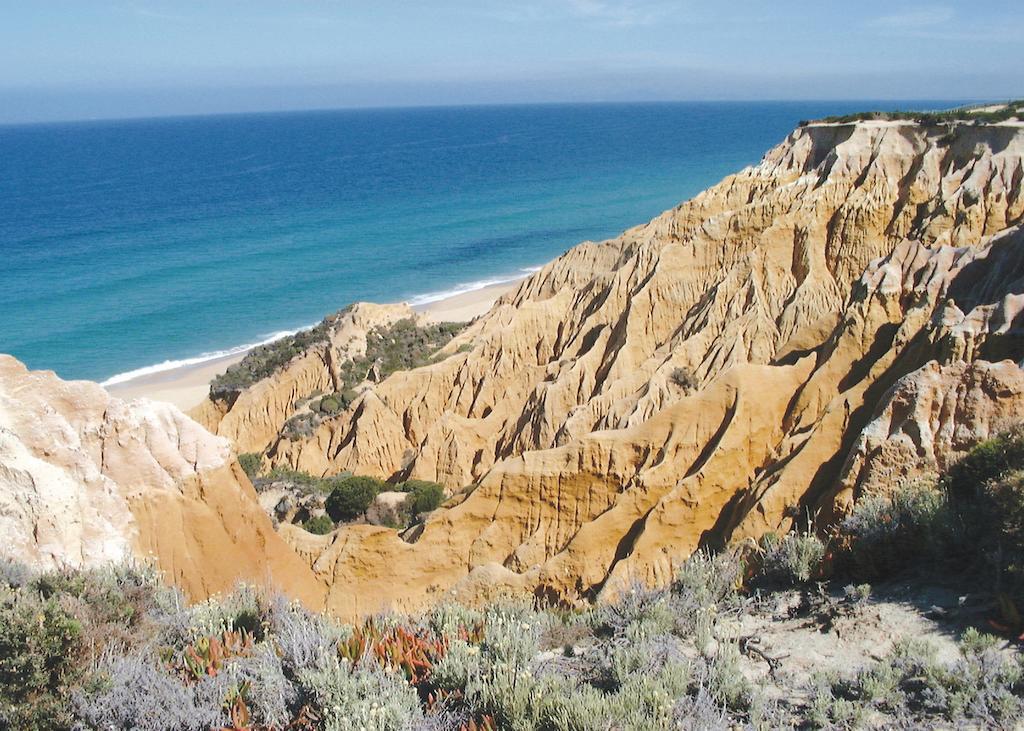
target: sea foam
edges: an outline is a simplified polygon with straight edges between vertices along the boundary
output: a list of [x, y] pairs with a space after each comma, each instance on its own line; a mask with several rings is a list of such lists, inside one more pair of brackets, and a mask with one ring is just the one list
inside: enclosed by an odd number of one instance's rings
[[488, 278], [460, 284], [450, 289], [421, 294], [406, 300], [408, 304], [415, 307], [443, 300], [492, 286], [516, 281], [530, 274], [540, 271], [541, 267], [521, 267], [516, 274], [508, 276]]
[[314, 326], [310, 325], [298, 329], [278, 331], [259, 341], [228, 349], [208, 352], [192, 357], [175, 360], [166, 360], [160, 363], [135, 369], [122, 373], [117, 374], [100, 383], [101, 386], [108, 386], [122, 383], [153, 374], [201, 364], [219, 359], [244, 353], [254, 348], [271, 343], [288, 336]]

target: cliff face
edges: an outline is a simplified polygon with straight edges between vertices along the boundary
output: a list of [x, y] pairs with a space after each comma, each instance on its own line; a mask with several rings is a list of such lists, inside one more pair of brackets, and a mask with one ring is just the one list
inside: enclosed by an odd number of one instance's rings
[[[754, 166], [613, 241], [580, 244], [533, 276], [449, 345], [444, 362], [393, 376], [369, 390], [343, 414], [322, 424], [310, 439], [278, 442], [270, 460], [318, 473], [352, 472], [437, 479], [451, 487], [475, 486], [461, 504], [433, 515], [414, 545], [384, 529], [348, 528], [327, 539], [287, 534], [320, 575], [335, 587], [328, 602], [340, 611], [360, 611], [387, 604], [418, 605], [439, 591], [502, 583], [568, 600], [595, 596], [625, 580], [665, 580], [674, 562], [700, 545], [715, 545], [781, 527], [808, 510], [825, 516], [849, 503], [860, 483], [839, 481], [846, 458], [898, 379], [928, 364], [1021, 357], [1017, 319], [1020, 266], [1024, 132], [1018, 125], [923, 127], [911, 122], [803, 126]], [[1004, 389], [993, 389], [990, 401], [1002, 402]]]
[[253, 488], [235, 460], [227, 440], [215, 437], [168, 403], [116, 400], [94, 383], [61, 381], [52, 372], [29, 372], [15, 359], [0, 355], [0, 533], [4, 538], [3, 554], [41, 568], [84, 567], [128, 559], [150, 560], [193, 599], [232, 589], [236, 582], [272, 583], [312, 606], [322, 605], [323, 592], [307, 565], [283, 542], [255, 500]]

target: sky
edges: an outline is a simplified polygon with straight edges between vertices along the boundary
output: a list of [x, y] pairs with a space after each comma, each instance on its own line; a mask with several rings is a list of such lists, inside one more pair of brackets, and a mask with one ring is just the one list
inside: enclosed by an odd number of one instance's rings
[[374, 106], [607, 101], [813, 99], [1004, 99], [1024, 96], [1024, 2], [1013, 0], [910, 2], [889, 0], [411, 0], [0, 0], [0, 122], [10, 122]]

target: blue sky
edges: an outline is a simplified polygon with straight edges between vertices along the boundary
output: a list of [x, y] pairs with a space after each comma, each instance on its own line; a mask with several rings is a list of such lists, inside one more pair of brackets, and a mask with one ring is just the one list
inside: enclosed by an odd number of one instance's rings
[[1002, 98], [1024, 96], [1024, 1], [999, 0], [934, 2], [803, 0], [506, 0], [420, 2], [325, 0], [0, 0], [0, 121], [15, 121], [360, 106], [518, 102], [726, 99], [869, 99]]

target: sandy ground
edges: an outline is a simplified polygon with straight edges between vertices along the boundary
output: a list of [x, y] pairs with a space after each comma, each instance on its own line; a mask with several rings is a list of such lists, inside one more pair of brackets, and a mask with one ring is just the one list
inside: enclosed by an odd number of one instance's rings
[[[106, 387], [112, 395], [125, 399], [142, 397], [169, 402], [184, 410], [192, 409], [205, 398], [211, 380], [244, 357], [244, 352], [195, 365], [183, 367], [146, 375]], [[500, 296], [518, 285], [519, 281], [503, 283], [464, 293], [416, 307], [420, 311], [429, 314], [438, 321], [468, 321], [486, 312]]]

